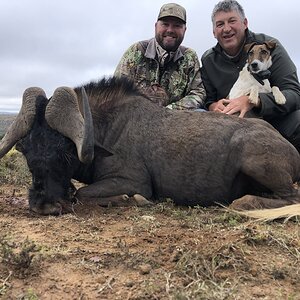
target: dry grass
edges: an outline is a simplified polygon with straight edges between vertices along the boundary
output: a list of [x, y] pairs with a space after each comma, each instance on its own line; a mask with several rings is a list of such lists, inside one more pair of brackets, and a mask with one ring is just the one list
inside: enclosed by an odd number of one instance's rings
[[[3, 184], [8, 184], [15, 185], [19, 187], [28, 186], [31, 181], [31, 175], [28, 169], [26, 161], [23, 155], [14, 148], [8, 152], [4, 157], [0, 159], [0, 182]], [[1, 185], [0, 188], [1, 191]]]
[[89, 207], [82, 204], [75, 206], [74, 213], [57, 217], [36, 216], [27, 210], [27, 202], [22, 193], [12, 191], [23, 190], [23, 186], [28, 184], [28, 171], [18, 152], [12, 152], [0, 161], [0, 175], [9, 186], [0, 188], [0, 225], [3, 231], [0, 240], [0, 298], [7, 299], [172, 299], [180, 300], [197, 299], [284, 299], [299, 300], [300, 280], [299, 268], [300, 256], [299, 220], [295, 218], [272, 221], [256, 221], [231, 211], [215, 207], [207, 208], [198, 207], [192, 208], [176, 206], [169, 200], [149, 208], [113, 208]]

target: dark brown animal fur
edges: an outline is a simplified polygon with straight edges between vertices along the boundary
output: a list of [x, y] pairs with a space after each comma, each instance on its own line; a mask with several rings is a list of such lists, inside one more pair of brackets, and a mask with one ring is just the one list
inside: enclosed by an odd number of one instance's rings
[[[94, 141], [94, 149], [81, 151], [81, 136], [86, 133], [81, 128], [81, 116], [76, 113], [77, 101], [82, 112], [83, 97], [78, 87], [74, 91], [67, 88], [59, 88], [46, 106], [46, 119], [40, 118], [21, 141], [22, 149], [37, 184], [31, 188], [37, 198], [31, 202], [31, 209], [42, 214], [58, 214], [65, 206], [60, 203], [70, 201], [68, 192], [72, 178], [88, 184], [77, 191], [75, 197], [81, 201], [93, 199], [105, 205], [110, 201], [117, 205], [148, 204], [147, 199], [171, 198], [179, 205], [213, 205], [217, 203], [230, 204], [234, 199], [233, 206], [238, 209], [269, 208], [299, 203], [298, 191], [292, 184], [300, 179], [300, 158], [296, 149], [265, 121], [253, 119], [244, 119], [212, 112], [175, 111], [159, 107], [139, 92], [132, 83], [123, 78], [111, 78], [83, 86], [87, 93], [93, 120], [93, 135], [84, 138], [83, 146]], [[4, 150], [0, 153], [4, 153], [13, 142], [4, 138]], [[74, 122], [75, 132], [70, 132], [70, 121]], [[60, 150], [58, 155], [55, 140], [59, 140]], [[63, 136], [61, 132], [66, 132], [70, 138]], [[60, 123], [65, 124], [60, 132]], [[30, 164], [33, 157], [35, 164]], [[74, 136], [76, 147], [72, 142]], [[47, 122], [56, 130], [51, 129]], [[42, 134], [45, 138], [39, 139]]]

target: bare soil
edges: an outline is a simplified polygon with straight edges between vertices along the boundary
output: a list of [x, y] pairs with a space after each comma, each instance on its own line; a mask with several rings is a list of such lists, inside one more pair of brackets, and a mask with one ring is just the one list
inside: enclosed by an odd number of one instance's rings
[[25, 189], [4, 184], [0, 191], [0, 299], [7, 299], [300, 299], [300, 276], [299, 266], [300, 254], [299, 221], [294, 219], [287, 222], [279, 221], [268, 223], [257, 223], [219, 208], [188, 208], [176, 207], [169, 201], [147, 208], [103, 208], [94, 203], [75, 204], [73, 213], [60, 216], [39, 216], [29, 211]]

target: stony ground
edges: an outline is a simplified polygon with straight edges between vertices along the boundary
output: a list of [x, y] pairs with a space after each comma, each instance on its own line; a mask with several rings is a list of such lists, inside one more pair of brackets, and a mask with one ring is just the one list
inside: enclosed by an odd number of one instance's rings
[[300, 271], [299, 267], [300, 255], [299, 220], [275, 221], [268, 223], [258, 223], [218, 208], [185, 208], [175, 207], [168, 201], [150, 208], [102, 208], [93, 203], [77, 204], [73, 213], [57, 217], [39, 216], [29, 212], [25, 189], [9, 185], [2, 185], [0, 191], [0, 299], [215, 299], [300, 299]]

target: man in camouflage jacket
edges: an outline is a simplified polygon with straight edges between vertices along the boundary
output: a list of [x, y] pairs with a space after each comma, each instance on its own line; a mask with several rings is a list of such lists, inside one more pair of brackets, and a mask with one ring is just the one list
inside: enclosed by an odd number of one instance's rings
[[125, 52], [118, 65], [115, 71], [115, 76], [125, 76], [131, 78], [150, 99], [160, 105], [165, 106], [171, 109], [198, 109], [203, 107], [204, 99], [206, 95], [203, 85], [200, 73], [200, 65], [198, 57], [194, 50], [181, 46], [186, 29], [186, 13], [184, 8], [173, 3], [163, 5], [158, 16], [158, 20], [155, 24], [155, 38], [135, 43]]

